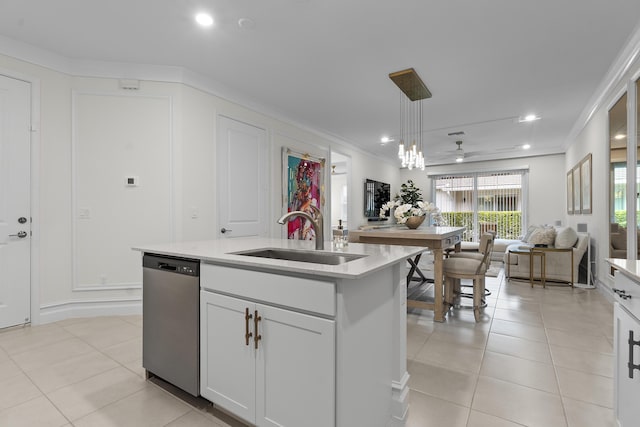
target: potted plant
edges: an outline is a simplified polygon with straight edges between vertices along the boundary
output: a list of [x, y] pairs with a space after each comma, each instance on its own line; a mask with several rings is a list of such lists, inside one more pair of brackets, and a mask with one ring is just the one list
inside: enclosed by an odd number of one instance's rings
[[408, 180], [407, 182], [402, 184], [400, 192], [395, 196], [393, 201], [390, 201], [383, 205], [379, 212], [380, 217], [386, 217], [386, 212], [394, 208], [393, 214], [396, 219], [398, 224], [403, 224], [412, 229], [417, 228], [424, 220], [427, 214], [439, 213], [439, 209], [432, 202], [424, 202], [420, 189], [416, 187], [412, 180]]

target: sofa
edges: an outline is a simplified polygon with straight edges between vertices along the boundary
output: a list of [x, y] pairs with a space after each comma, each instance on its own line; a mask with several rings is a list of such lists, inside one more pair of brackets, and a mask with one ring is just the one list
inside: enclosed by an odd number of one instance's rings
[[[503, 262], [503, 260], [506, 249], [509, 245], [518, 243], [522, 243], [522, 241], [518, 239], [500, 239], [498, 238], [494, 240], [494, 244], [493, 249], [491, 255], [491, 261]], [[470, 242], [463, 241], [461, 244], [461, 252], [478, 252], [479, 246], [479, 242]]]
[[[573, 283], [578, 281], [579, 273], [579, 266], [584, 255], [587, 251], [589, 243], [589, 235], [585, 233], [577, 233], [572, 227], [532, 226], [528, 230], [526, 235], [519, 241], [513, 241], [506, 246], [502, 255], [505, 266], [505, 273], [509, 274], [511, 278], [519, 278], [529, 280], [530, 276], [530, 254], [526, 252], [536, 245], [545, 245], [550, 249], [562, 249], [562, 251], [549, 250], [545, 252], [545, 277], [547, 281], [555, 281]], [[537, 255], [534, 259], [534, 277], [539, 278], [541, 274], [540, 269], [541, 259]], [[573, 253], [573, 265], [572, 262], [571, 253]]]
[[[609, 250], [609, 256], [612, 258], [616, 258], [627, 259], [627, 231], [626, 227], [622, 227], [615, 223], [610, 223]], [[637, 250], [636, 259], [640, 259], [640, 230], [637, 234]]]

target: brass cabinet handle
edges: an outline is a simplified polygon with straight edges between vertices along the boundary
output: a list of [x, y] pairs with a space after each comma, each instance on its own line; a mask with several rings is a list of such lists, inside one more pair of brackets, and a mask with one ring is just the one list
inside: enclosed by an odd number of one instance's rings
[[254, 328], [255, 332], [254, 341], [255, 349], [258, 349], [258, 341], [262, 338], [260, 334], [257, 332], [259, 331], [258, 326], [258, 322], [262, 320], [261, 316], [258, 315], [258, 311], [256, 310], [255, 309], [254, 324]]
[[245, 308], [245, 341], [247, 346], [249, 345], [249, 341], [252, 336], [252, 334], [249, 330], [249, 320], [254, 316], [249, 313], [249, 308]]

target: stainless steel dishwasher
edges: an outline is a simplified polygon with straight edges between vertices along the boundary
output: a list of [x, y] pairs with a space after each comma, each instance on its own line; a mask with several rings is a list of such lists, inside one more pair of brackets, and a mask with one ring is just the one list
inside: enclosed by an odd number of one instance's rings
[[146, 371], [147, 378], [156, 376], [195, 396], [200, 396], [199, 372], [199, 261], [145, 253], [143, 260], [143, 366]]

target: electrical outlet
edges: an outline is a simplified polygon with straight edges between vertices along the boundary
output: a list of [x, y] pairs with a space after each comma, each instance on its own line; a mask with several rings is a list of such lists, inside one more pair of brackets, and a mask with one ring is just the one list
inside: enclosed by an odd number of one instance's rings
[[193, 219], [197, 219], [199, 216], [198, 208], [194, 206], [195, 207], [191, 207], [191, 218]]
[[125, 185], [128, 187], [135, 187], [139, 186], [139, 177], [137, 176], [126, 176], [125, 179]]
[[91, 213], [89, 208], [79, 208], [78, 213], [78, 219], [90, 219], [91, 217]]

